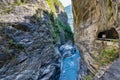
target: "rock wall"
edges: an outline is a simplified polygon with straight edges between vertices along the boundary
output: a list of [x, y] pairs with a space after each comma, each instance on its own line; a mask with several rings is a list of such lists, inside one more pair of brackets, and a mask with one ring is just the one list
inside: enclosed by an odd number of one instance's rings
[[[120, 1], [118, 0], [72, 0], [73, 9], [74, 21], [74, 38], [75, 42], [78, 47], [82, 52], [82, 55], [87, 64], [87, 65], [89, 69], [92, 73], [96, 73], [100, 66], [99, 67], [99, 62], [97, 62], [96, 57], [99, 57], [100, 53], [100, 49], [104, 47], [103, 45], [101, 46], [98, 44], [97, 43], [98, 35], [99, 33], [104, 31], [109, 30], [112, 28], [114, 28], [118, 34], [118, 37], [120, 37], [120, 27], [119, 20], [120, 22], [119, 13], [120, 11], [119, 7]], [[118, 51], [119, 49], [119, 43], [117, 49]], [[102, 44], [102, 43], [103, 42], [99, 43]], [[105, 47], [107, 47], [106, 45]]]
[[58, 60], [60, 56], [56, 53], [55, 47], [56, 45], [60, 45], [64, 43], [68, 40], [72, 40], [72, 33], [67, 23], [67, 17], [62, 5], [61, 4], [58, 0], [1, 0], [0, 3], [0, 79], [3, 80], [57, 80], [59, 76], [59, 62]]
[[100, 79], [94, 79], [97, 80], [119, 80], [120, 78], [120, 74], [119, 76], [120, 72], [120, 68], [119, 70], [120, 65], [119, 62], [120, 64], [120, 59], [119, 59], [114, 62], [114, 63], [107, 71]]

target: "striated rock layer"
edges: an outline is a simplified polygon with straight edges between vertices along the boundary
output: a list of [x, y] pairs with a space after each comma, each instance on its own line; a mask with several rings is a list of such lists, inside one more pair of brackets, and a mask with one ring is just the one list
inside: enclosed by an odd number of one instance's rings
[[58, 0], [1, 0], [0, 3], [0, 80], [57, 80], [59, 77], [60, 66], [59, 65], [59, 55], [55, 49], [55, 45], [60, 45], [64, 43], [68, 40], [72, 39], [72, 33], [67, 23], [67, 17], [61, 4]]
[[[75, 42], [78, 47], [82, 52], [82, 55], [90, 71], [95, 74], [97, 70], [98, 70], [100, 66], [98, 61], [95, 59], [97, 58], [101, 55], [100, 54], [101, 49], [108, 48], [114, 48], [119, 51], [119, 41], [114, 43], [109, 39], [119, 39], [120, 35], [120, 25], [119, 23], [120, 19], [119, 15], [120, 9], [119, 10], [120, 4], [119, 6], [120, 2], [119, 0], [72, 0], [73, 9], [74, 23], [74, 38]], [[107, 39], [103, 41], [104, 40], [100, 39], [104, 37], [108, 38]]]

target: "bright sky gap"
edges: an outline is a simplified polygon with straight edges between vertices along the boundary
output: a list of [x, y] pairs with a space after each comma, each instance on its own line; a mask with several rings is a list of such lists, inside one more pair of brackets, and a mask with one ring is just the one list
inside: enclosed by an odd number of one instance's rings
[[71, 4], [71, 0], [60, 0], [62, 3], [64, 7], [65, 7]]

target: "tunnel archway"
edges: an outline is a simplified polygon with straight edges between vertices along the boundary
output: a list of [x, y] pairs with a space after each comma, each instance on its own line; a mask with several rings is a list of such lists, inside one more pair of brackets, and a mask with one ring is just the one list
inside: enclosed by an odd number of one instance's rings
[[104, 38], [107, 39], [119, 39], [119, 35], [117, 31], [116, 32], [115, 28], [111, 28], [110, 30], [106, 30], [102, 32], [99, 32], [97, 38], [100, 39]]

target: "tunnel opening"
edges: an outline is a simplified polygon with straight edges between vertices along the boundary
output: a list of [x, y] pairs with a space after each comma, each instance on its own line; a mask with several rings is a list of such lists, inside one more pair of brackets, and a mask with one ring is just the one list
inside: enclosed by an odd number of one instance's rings
[[112, 39], [119, 39], [119, 35], [117, 31], [116, 32], [115, 28], [111, 28], [110, 30], [106, 30], [102, 32], [99, 32], [98, 35], [98, 39], [105, 39], [103, 40]]

